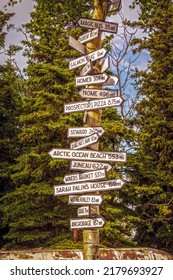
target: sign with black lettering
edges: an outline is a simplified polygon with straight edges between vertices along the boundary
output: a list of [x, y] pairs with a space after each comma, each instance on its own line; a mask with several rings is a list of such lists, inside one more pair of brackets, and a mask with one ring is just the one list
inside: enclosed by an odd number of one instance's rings
[[118, 29], [118, 25], [117, 23], [113, 23], [109, 22], [96, 20], [92, 19], [80, 18], [78, 21], [78, 25], [83, 28], [92, 29], [99, 28], [100, 31], [103, 31], [111, 33], [117, 33]]
[[69, 128], [68, 130], [67, 137], [70, 138], [79, 138], [89, 136], [95, 133], [96, 133], [101, 137], [105, 131], [102, 127], [98, 126], [100, 127], [95, 126], [93, 127], [83, 127]]
[[99, 170], [91, 171], [82, 173], [78, 173], [74, 174], [65, 175], [64, 180], [63, 178], [64, 183], [71, 183], [85, 181], [90, 181], [95, 180], [93, 181], [100, 179], [102, 179], [106, 177], [106, 173], [105, 169], [101, 169]]
[[122, 152], [109, 152], [101, 151], [83, 150], [79, 150], [61, 149], [55, 149], [57, 148], [50, 150], [49, 154], [52, 158], [63, 159], [68, 159], [85, 160], [100, 161], [105, 162], [103, 161], [114, 162], [126, 162], [126, 153]]
[[122, 101], [122, 98], [120, 97], [114, 97], [112, 98], [102, 99], [87, 101], [73, 103], [65, 104], [64, 107], [64, 113], [68, 113], [84, 111], [93, 110], [104, 108], [115, 107], [121, 105]]
[[89, 205], [101, 205], [101, 204], [103, 201], [103, 199], [101, 195], [70, 195], [69, 198], [68, 204], [77, 205], [84, 205], [82, 204]]
[[102, 84], [106, 82], [108, 80], [109, 76], [105, 73], [101, 73], [101, 74], [92, 75], [75, 77], [76, 86], [82, 86], [86, 85], [99, 84], [101, 83]]
[[109, 98], [114, 97], [118, 95], [118, 91], [116, 90], [108, 90], [100, 89], [102, 90], [98, 89], [90, 88], [85, 88], [78, 92], [78, 94], [82, 97], [88, 99], [98, 99]]
[[70, 222], [70, 228], [71, 230], [76, 229], [85, 229], [102, 228], [105, 224], [106, 223], [105, 220], [102, 218], [104, 217], [99, 217], [95, 218], [86, 218], [71, 219]]
[[73, 194], [75, 193], [76, 194], [92, 192], [99, 191], [117, 190], [121, 189], [124, 183], [121, 179], [115, 179], [111, 180], [102, 181], [94, 182], [85, 182], [69, 184], [65, 184], [54, 186], [54, 195], [57, 196]]
[[80, 74], [80, 76], [84, 76], [88, 74], [92, 69], [92, 64], [90, 60], [84, 67], [81, 71]]
[[88, 32], [86, 33], [81, 35], [78, 39], [79, 42], [81, 43], [85, 43], [97, 38], [98, 38], [99, 33], [99, 29], [97, 28], [91, 31], [92, 32]]
[[69, 69], [71, 70], [83, 65], [85, 65], [88, 61], [92, 60], [90, 61], [95, 61], [102, 58], [106, 55], [107, 51], [105, 48], [102, 48], [98, 50], [81, 57], [75, 59], [69, 62]]
[[77, 213], [78, 217], [80, 217], [89, 216], [90, 214], [90, 210], [89, 206], [82, 206], [84, 207], [80, 207], [77, 209]]
[[89, 147], [87, 146], [94, 144], [98, 142], [99, 137], [97, 133], [95, 133], [91, 135], [87, 137], [86, 137], [74, 142], [70, 143], [70, 149], [77, 149], [75, 150], [81, 149], [85, 147]]
[[85, 171], [90, 170], [94, 170], [103, 169], [103, 168], [107, 170], [105, 171], [108, 171], [112, 169], [112, 167], [109, 163], [103, 162], [81, 161], [71, 161], [70, 164], [70, 170], [80, 170], [82, 171], [87, 170]]

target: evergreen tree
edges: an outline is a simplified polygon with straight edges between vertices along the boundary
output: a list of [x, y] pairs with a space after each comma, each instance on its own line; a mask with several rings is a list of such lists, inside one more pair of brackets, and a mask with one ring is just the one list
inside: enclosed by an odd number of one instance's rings
[[137, 25], [144, 29], [148, 36], [144, 38], [133, 40], [136, 45], [136, 51], [144, 49], [148, 50], [151, 58], [147, 72], [138, 72], [135, 76], [139, 78], [140, 88], [140, 94], [144, 96], [136, 107], [136, 117], [133, 124], [136, 128], [138, 133], [137, 140], [137, 144], [135, 149], [136, 153], [129, 171], [132, 177], [130, 190], [134, 190], [135, 197], [129, 194], [129, 200], [136, 205], [136, 239], [139, 245], [156, 247], [164, 249], [168, 251], [173, 252], [172, 242], [173, 238], [173, 183], [172, 179], [173, 169], [172, 155], [173, 153], [173, 109], [172, 105], [173, 101], [173, 5], [172, 1], [157, 1], [151, 0], [146, 2], [141, 0], [136, 2], [140, 5], [141, 11], [139, 22], [133, 23], [133, 25]]

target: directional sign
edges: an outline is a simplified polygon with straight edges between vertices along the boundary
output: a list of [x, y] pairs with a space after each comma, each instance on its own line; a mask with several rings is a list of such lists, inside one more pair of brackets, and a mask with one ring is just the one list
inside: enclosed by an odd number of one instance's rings
[[71, 230], [76, 229], [87, 229], [98, 228], [102, 228], [105, 224], [106, 223], [104, 219], [102, 218], [104, 217], [98, 217], [96, 218], [89, 218], [71, 219], [70, 222], [70, 228]]
[[108, 80], [103, 84], [101, 85], [104, 86], [109, 86], [116, 85], [118, 81], [118, 78], [115, 76], [110, 76]]
[[105, 72], [109, 67], [110, 69], [110, 60], [108, 56], [101, 65], [101, 73]]
[[114, 97], [118, 95], [118, 91], [116, 90], [107, 90], [101, 89], [103, 90], [91, 88], [86, 88], [84, 89], [83, 89], [78, 93], [81, 97], [89, 99], [107, 98]]
[[101, 205], [101, 204], [103, 201], [103, 199], [101, 195], [72, 195], [74, 196], [69, 196], [69, 199], [68, 204], [77, 205], [84, 205], [82, 204], [89, 205]]
[[114, 97], [112, 98], [102, 99], [80, 102], [65, 104], [64, 107], [64, 113], [68, 113], [84, 111], [100, 109], [102, 108], [115, 107], [121, 105], [122, 101], [122, 98], [120, 97]]
[[78, 21], [78, 25], [81, 27], [91, 29], [99, 28], [100, 31], [103, 31], [111, 33], [117, 33], [118, 28], [118, 24], [117, 23], [113, 23], [104, 21], [100, 21], [92, 19], [80, 18]]
[[85, 216], [89, 216], [90, 214], [90, 210], [89, 206], [82, 206], [84, 207], [80, 207], [77, 209], [77, 213], [78, 217]]
[[97, 133], [95, 133], [85, 138], [83, 138], [78, 141], [77, 141], [70, 143], [70, 149], [74, 149], [77, 150], [82, 148], [87, 147], [90, 145], [94, 144], [98, 142], [99, 137]]
[[64, 183], [71, 183], [85, 181], [90, 181], [95, 180], [102, 179], [106, 177], [106, 173], [105, 169], [101, 169], [99, 170], [86, 172], [82, 173], [78, 173], [74, 174], [65, 175], [64, 180], [63, 178]]
[[106, 55], [107, 51], [105, 48], [102, 48], [98, 50], [81, 57], [80, 57], [69, 62], [69, 69], [71, 70], [83, 65], [85, 65], [89, 60], [94, 61], [95, 61], [102, 58]]
[[108, 163], [97, 162], [81, 161], [71, 161], [70, 164], [70, 170], [83, 170], [81, 171], [88, 170], [96, 170], [105, 168], [107, 172], [108, 171], [112, 169], [112, 166]]
[[97, 28], [91, 31], [92, 32], [88, 32], [86, 33], [81, 35], [78, 39], [79, 42], [81, 43], [85, 43], [97, 38], [98, 38], [99, 34], [99, 29]]
[[86, 47], [82, 44], [79, 42], [74, 38], [70, 36], [68, 38], [68, 45], [75, 49], [81, 53], [85, 55], [86, 53]]
[[84, 67], [81, 71], [80, 74], [80, 76], [84, 76], [88, 74], [92, 69], [92, 64], [90, 60]]
[[69, 128], [68, 130], [67, 137], [70, 138], [76, 138], [89, 136], [95, 133], [96, 133], [101, 137], [105, 131], [101, 126], [95, 126], [93, 127], [83, 127]]
[[76, 86], [81, 86], [95, 84], [100, 84], [100, 83], [102, 84], [106, 82], [108, 80], [109, 76], [105, 73], [101, 73], [101, 74], [92, 75], [91, 77], [91, 75], [85, 76], [80, 76], [75, 78], [76, 84]]
[[108, 12], [111, 12], [117, 10], [119, 11], [120, 10], [122, 5], [121, 4], [121, 0], [110, 0], [110, 3], [108, 7]]
[[49, 153], [52, 158], [66, 159], [87, 160], [96, 161], [100, 161], [105, 162], [103, 161], [121, 162], [126, 162], [126, 153], [120, 152], [109, 152], [101, 151], [83, 150], [79, 150], [61, 149], [52, 149]]
[[121, 179], [115, 179], [111, 180], [94, 182], [86, 182], [80, 183], [66, 184], [54, 186], [54, 194], [55, 196], [59, 196], [64, 195], [85, 193], [98, 191], [117, 190], [121, 189], [124, 183], [123, 182]]

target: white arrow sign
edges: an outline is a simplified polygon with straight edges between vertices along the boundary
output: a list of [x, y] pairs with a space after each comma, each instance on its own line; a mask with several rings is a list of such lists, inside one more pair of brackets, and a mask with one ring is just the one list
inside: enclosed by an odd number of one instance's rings
[[67, 137], [70, 138], [77, 138], [89, 136], [95, 133], [96, 133], [101, 137], [105, 131], [102, 127], [98, 126], [98, 127], [96, 126], [94, 127], [83, 127], [69, 128], [68, 130]]
[[92, 64], [90, 60], [84, 67], [81, 71], [80, 74], [80, 76], [84, 76], [88, 74], [92, 69]]
[[105, 48], [102, 48], [98, 50], [81, 57], [78, 58], [69, 62], [69, 69], [71, 70], [83, 65], [85, 65], [89, 60], [94, 61], [95, 61], [102, 58], [106, 55], [107, 51]]
[[117, 23], [113, 23], [104, 21], [93, 20], [93, 19], [80, 18], [78, 21], [79, 26], [85, 28], [92, 29], [99, 28], [100, 31], [103, 31], [111, 33], [117, 33], [118, 28], [118, 24]]
[[73, 103], [65, 104], [64, 107], [64, 113], [68, 113], [84, 111], [93, 110], [104, 108], [115, 107], [121, 105], [122, 101], [122, 98], [120, 97], [116, 97], [112, 98], [102, 99], [88, 101]]
[[82, 204], [89, 205], [101, 205], [101, 204], [103, 201], [103, 199], [101, 195], [72, 195], [74, 196], [69, 196], [69, 199], [68, 204], [77, 205], [84, 205]]
[[84, 207], [80, 207], [77, 209], [77, 213], [78, 217], [85, 216], [89, 216], [90, 215], [90, 211], [89, 206], [82, 206]]
[[103, 168], [107, 170], [105, 171], [108, 171], [112, 169], [112, 166], [108, 163], [97, 162], [81, 161], [71, 161], [70, 164], [70, 170], [83, 170], [81, 171], [88, 170], [94, 170], [103, 169]]
[[83, 89], [78, 93], [81, 97], [89, 99], [107, 98], [109, 98], [114, 97], [118, 95], [118, 91], [116, 90], [107, 90], [101, 89], [103, 90], [88, 88], [84, 88], [86, 89]]
[[67, 195], [76, 193], [76, 194], [92, 192], [98, 191], [117, 190], [121, 189], [124, 183], [123, 182], [121, 179], [115, 179], [113, 180], [102, 181], [96, 182], [86, 182], [80, 183], [66, 184], [54, 186], [54, 195], [56, 196]]
[[106, 223], [104, 219], [102, 218], [104, 217], [98, 217], [96, 218], [86, 218], [71, 219], [70, 222], [70, 228], [71, 230], [76, 229], [87, 229], [98, 228], [102, 228], [105, 224]]
[[118, 78], [115, 76], [110, 76], [108, 80], [104, 83], [103, 82], [102, 86], [109, 86], [116, 85], [118, 81]]
[[101, 73], [105, 72], [110, 66], [110, 60], [108, 56], [101, 65]]
[[64, 180], [63, 178], [64, 183], [71, 183], [85, 181], [90, 181], [95, 180], [102, 179], [106, 177], [106, 173], [105, 169], [101, 169], [99, 170], [93, 171], [81, 173], [65, 175]]
[[81, 53], [85, 55], [86, 53], [86, 47], [82, 44], [79, 42], [74, 38], [70, 36], [68, 38], [68, 45], [75, 49]]
[[111, 12], [117, 10], [119, 11], [121, 8], [121, 1], [119, 0], [110, 0], [110, 3], [108, 7], [108, 12]]
[[76, 150], [86, 147], [90, 146], [89, 145], [97, 143], [97, 142], [99, 138], [98, 134], [96, 133], [93, 134], [85, 138], [83, 138], [78, 141], [77, 141], [70, 143], [70, 149], [74, 149]]
[[87, 160], [96, 161], [102, 161], [122, 162], [126, 162], [126, 153], [120, 152], [109, 152], [101, 151], [83, 150], [79, 150], [61, 149], [52, 149], [49, 153], [52, 158], [67, 159]]
[[75, 77], [76, 85], [77, 86], [82, 86], [86, 85], [99, 84], [101, 83], [102, 84], [106, 82], [108, 80], [109, 76], [105, 73], [100, 73], [102, 74], [97, 74], [93, 75], [83, 76]]
[[79, 42], [81, 43], [85, 43], [97, 38], [98, 38], [99, 34], [99, 29], [97, 28], [91, 31], [92, 32], [88, 32], [86, 33], [81, 35], [78, 39]]

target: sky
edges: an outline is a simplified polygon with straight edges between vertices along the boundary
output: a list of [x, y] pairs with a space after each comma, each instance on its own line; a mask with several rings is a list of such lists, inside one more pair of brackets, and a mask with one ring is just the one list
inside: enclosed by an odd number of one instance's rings
[[[12, 18], [10, 22], [10, 23], [15, 24], [16, 27], [19, 27], [20, 25], [28, 22], [30, 17], [30, 14], [33, 9], [34, 5], [34, 1], [32, 0], [22, 0], [22, 2], [18, 4], [13, 7], [8, 7], [8, 12], [15, 12], [15, 14]], [[125, 18], [133, 20], [137, 19], [138, 15], [138, 11], [136, 10], [130, 10], [129, 7], [130, 3], [131, 4], [132, 0], [122, 0], [122, 6], [121, 13], [123, 14]], [[23, 35], [19, 32], [17, 32], [14, 30], [10, 32], [9, 33], [6, 39], [6, 46], [8, 47], [10, 44], [19, 45], [21, 40], [25, 39]], [[19, 52], [16, 56], [17, 66], [21, 69], [26, 66], [26, 59], [22, 57], [22, 52]], [[106, 20], [111, 22], [115, 22], [119, 24], [120, 27], [121, 23], [121, 19], [119, 15], [115, 15], [106, 19]], [[141, 61], [138, 62], [142, 65], [138, 67], [142, 68], [147, 66], [146, 65], [147, 60], [146, 57], [141, 57]], [[7, 2], [7, 0], [0, 0], [0, 9], [3, 9], [3, 7]], [[0, 55], [0, 63], [3, 63], [5, 59], [4, 55]], [[142, 55], [147, 56], [147, 53]], [[120, 28], [119, 27], [119, 32], [121, 32]]]

